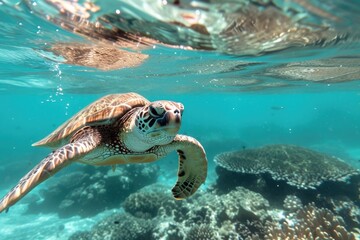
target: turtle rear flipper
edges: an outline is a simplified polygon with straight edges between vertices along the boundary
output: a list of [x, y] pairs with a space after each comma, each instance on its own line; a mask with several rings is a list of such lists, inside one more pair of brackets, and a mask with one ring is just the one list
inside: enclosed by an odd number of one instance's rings
[[100, 140], [99, 135], [87, 130], [85, 135], [84, 131], [82, 131], [82, 134], [77, 135], [82, 137], [79, 139], [75, 139], [70, 143], [54, 151], [45, 158], [20, 180], [18, 184], [7, 194], [0, 200], [0, 213], [5, 210], [7, 211], [9, 207], [13, 205], [23, 197], [31, 190], [39, 184], [53, 175], [60, 170], [81, 157], [95, 148], [99, 144]]
[[175, 148], [178, 154], [179, 158], [178, 179], [175, 185], [172, 189], [173, 196], [177, 199], [184, 199], [190, 196], [196, 192], [200, 185], [204, 183], [207, 175], [207, 161], [204, 149], [199, 142], [195, 139], [191, 137], [183, 135], [177, 135], [174, 140], [169, 146]]

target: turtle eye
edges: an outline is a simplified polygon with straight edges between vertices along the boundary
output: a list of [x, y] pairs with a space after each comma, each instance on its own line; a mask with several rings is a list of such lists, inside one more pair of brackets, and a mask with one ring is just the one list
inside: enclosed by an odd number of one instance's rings
[[149, 112], [152, 117], [158, 118], [162, 116], [164, 112], [165, 111], [161, 111], [161, 113], [158, 113], [157, 109], [152, 106], [149, 106]]
[[158, 114], [155, 109], [154, 107], [150, 106], [149, 107], [149, 111], [151, 115], [155, 117], [159, 115]]

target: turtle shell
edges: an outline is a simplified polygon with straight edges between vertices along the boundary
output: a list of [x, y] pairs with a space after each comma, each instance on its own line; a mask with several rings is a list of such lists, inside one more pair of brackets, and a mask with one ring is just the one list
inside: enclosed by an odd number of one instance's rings
[[85, 126], [93, 126], [113, 123], [117, 119], [123, 117], [127, 112], [135, 107], [141, 107], [150, 102], [142, 96], [136, 93], [127, 93], [125, 94], [111, 94], [103, 97], [92, 103], [80, 111], [67, 121], [60, 126], [54, 131], [49, 135], [43, 139], [33, 144], [33, 146], [40, 146], [57, 147], [62, 144], [63, 141], [68, 141], [71, 136], [79, 129]]

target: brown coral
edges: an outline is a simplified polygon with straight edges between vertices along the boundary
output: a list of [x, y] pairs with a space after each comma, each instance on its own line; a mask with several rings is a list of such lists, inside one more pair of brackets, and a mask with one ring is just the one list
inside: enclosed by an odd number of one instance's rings
[[[292, 240], [305, 240], [314, 239], [318, 240], [322, 239], [333, 240], [356, 240], [355, 235], [347, 230], [342, 219], [336, 216], [330, 211], [326, 209], [322, 208], [317, 208], [314, 204], [310, 204], [305, 207], [299, 210], [296, 215], [295, 219], [291, 220], [285, 221], [280, 227], [275, 224], [269, 224], [267, 228], [267, 232], [265, 236], [265, 240], [285, 239]], [[294, 224], [289, 224], [292, 222]]]
[[290, 212], [293, 212], [298, 210], [303, 206], [300, 198], [294, 195], [288, 195], [284, 200], [283, 207]]

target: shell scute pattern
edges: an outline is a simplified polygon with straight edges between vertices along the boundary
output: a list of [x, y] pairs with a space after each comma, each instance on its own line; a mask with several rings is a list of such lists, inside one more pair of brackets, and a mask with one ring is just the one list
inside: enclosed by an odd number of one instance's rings
[[103, 124], [108, 124], [114, 121], [114, 120], [123, 116], [130, 110], [135, 107], [145, 106], [149, 101], [140, 95], [135, 93], [128, 93], [126, 94], [111, 94], [104, 97], [94, 102], [86, 107], [71, 118], [59, 127], [48, 136], [41, 140], [33, 144], [33, 146], [46, 146], [57, 147], [61, 144], [61, 140], [66, 139], [72, 135], [76, 130], [86, 125], [93, 126]]

